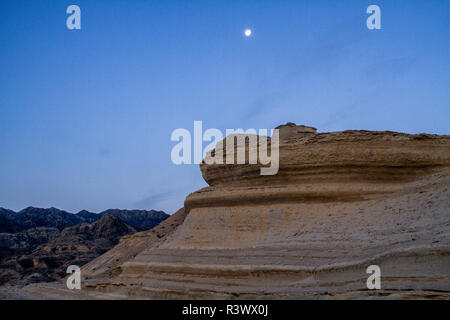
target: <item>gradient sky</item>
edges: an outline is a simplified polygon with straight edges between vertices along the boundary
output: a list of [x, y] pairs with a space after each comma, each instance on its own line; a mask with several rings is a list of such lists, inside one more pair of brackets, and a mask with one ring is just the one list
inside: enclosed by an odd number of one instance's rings
[[[204, 1], [197, 0], [45, 1], [1, 0], [0, 9], [0, 206], [17, 210], [29, 206], [48, 207], [53, 206], [73, 212], [83, 209], [99, 211], [109, 208], [126, 208], [161, 209], [171, 213], [180, 207], [188, 194], [205, 185], [197, 165], [173, 165], [169, 154], [175, 143], [170, 141], [171, 132], [178, 127], [193, 130], [193, 120], [202, 120], [204, 128], [273, 128], [288, 121], [317, 127], [320, 132], [350, 129], [386, 130], [450, 134], [450, 1], [379, 0], [361, 1], [242, 0]], [[73, 3], [81, 7], [82, 30], [67, 30], [66, 25], [66, 8]], [[382, 30], [368, 31], [366, 8], [371, 4], [380, 5], [382, 15]], [[247, 39], [242, 34], [247, 27], [253, 30], [253, 36]]]

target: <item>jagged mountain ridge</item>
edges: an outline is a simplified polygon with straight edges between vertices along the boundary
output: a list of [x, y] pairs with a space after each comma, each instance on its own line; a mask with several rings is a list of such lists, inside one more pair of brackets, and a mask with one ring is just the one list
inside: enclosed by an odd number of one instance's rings
[[30, 207], [16, 213], [11, 210], [0, 208], [0, 284], [16, 284], [55, 280], [65, 275], [65, 271], [68, 265], [73, 264], [81, 266], [107, 251], [117, 244], [122, 236], [134, 234], [139, 231], [151, 229], [170, 216], [161, 211], [129, 210], [110, 209], [98, 214], [83, 210], [76, 214], [69, 213], [55, 208], [43, 209]]
[[91, 223], [96, 221], [106, 214], [110, 214], [118, 217], [123, 221], [134, 228], [138, 231], [150, 229], [158, 224], [169, 216], [162, 211], [152, 210], [135, 210], [109, 209], [99, 213], [95, 213], [84, 210], [74, 214], [53, 207], [49, 208], [42, 208], [28, 207], [20, 211], [16, 212], [12, 210], [0, 208], [0, 233], [11, 233], [23, 231], [33, 228], [40, 227], [57, 228], [60, 232], [65, 228], [73, 226], [83, 222]]
[[[6, 214], [4, 214], [0, 213], [0, 233], [13, 233], [17, 232], [21, 230], [21, 226], [20, 226], [16, 223], [7, 217]], [[5, 210], [2, 208], [0, 208], [0, 210]]]

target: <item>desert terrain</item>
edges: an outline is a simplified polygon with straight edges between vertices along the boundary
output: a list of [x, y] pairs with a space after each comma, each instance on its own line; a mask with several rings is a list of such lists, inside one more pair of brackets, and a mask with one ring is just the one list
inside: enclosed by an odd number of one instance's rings
[[[288, 123], [280, 127], [280, 167], [277, 176], [260, 176], [259, 165], [200, 164], [201, 173], [209, 186], [188, 195], [183, 208], [153, 229], [123, 237], [117, 246], [82, 267], [82, 290], [67, 290], [64, 281], [29, 285], [15, 293], [16, 297], [60, 299], [366, 299], [450, 299], [450, 137], [428, 134], [408, 134], [386, 131], [368, 131], [352, 130], [339, 132], [319, 133], [313, 128]], [[381, 290], [368, 290], [366, 268], [375, 264], [381, 268]]]

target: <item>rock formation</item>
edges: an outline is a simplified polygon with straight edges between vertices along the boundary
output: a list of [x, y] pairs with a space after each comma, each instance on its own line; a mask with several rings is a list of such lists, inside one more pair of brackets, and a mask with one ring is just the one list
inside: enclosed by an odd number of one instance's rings
[[[84, 290], [77, 296], [83, 298], [320, 298], [361, 298], [365, 297], [410, 298], [450, 298], [450, 280], [450, 137], [426, 134], [413, 135], [394, 132], [352, 131], [317, 133], [315, 129], [290, 123], [280, 127], [280, 167], [277, 175], [261, 177], [258, 165], [239, 165], [201, 164], [202, 174], [209, 186], [191, 194], [185, 200], [186, 219], [172, 234], [159, 241], [144, 243], [149, 233], [142, 234], [143, 238], [130, 237], [108, 253], [90, 263], [98, 268], [116, 255], [122, 260], [108, 277], [94, 276], [84, 280]], [[381, 266], [381, 290], [368, 290], [366, 268], [371, 265]], [[63, 285], [29, 287], [32, 292], [45, 292], [60, 295], [69, 294]], [[128, 256], [123, 254], [135, 246], [135, 250]]]

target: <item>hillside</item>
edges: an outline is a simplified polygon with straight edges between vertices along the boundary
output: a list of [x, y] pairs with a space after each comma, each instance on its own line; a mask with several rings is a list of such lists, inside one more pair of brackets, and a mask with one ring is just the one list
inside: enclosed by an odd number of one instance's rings
[[55, 208], [43, 209], [29, 207], [19, 212], [3, 209], [0, 213], [0, 224], [2, 232], [0, 236], [0, 284], [24, 284], [36, 282], [57, 280], [65, 276], [67, 266], [71, 264], [82, 266], [110, 249], [117, 244], [122, 236], [133, 234], [138, 231], [150, 229], [170, 216], [161, 211], [129, 210], [108, 210], [99, 214], [83, 211], [75, 215]]

